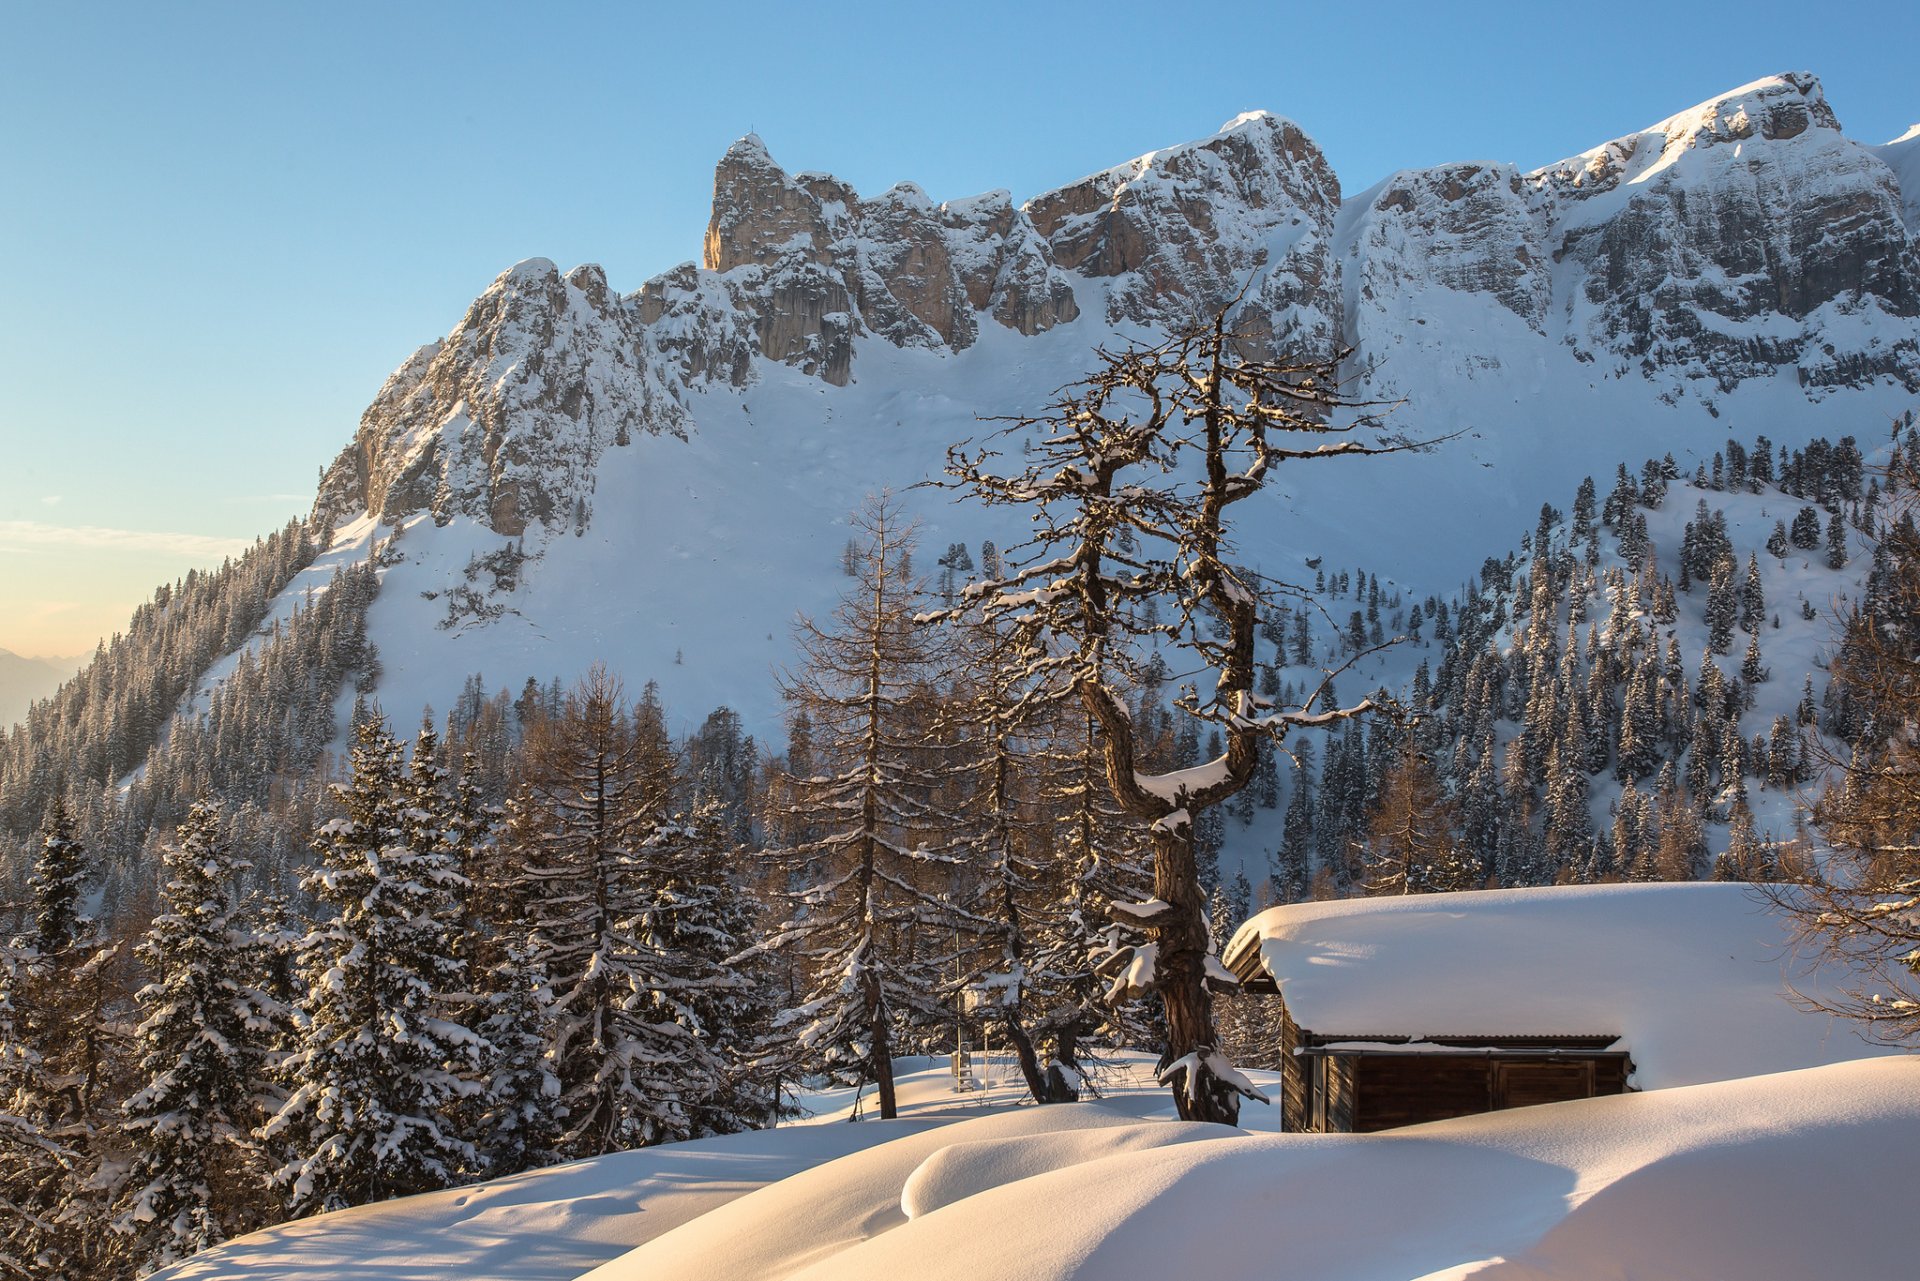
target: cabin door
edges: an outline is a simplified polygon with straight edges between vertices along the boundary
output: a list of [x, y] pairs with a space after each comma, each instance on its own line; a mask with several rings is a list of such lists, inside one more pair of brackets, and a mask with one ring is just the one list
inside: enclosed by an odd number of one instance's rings
[[1591, 1060], [1554, 1060], [1494, 1060], [1491, 1103], [1494, 1110], [1593, 1097], [1595, 1092], [1595, 1063]]

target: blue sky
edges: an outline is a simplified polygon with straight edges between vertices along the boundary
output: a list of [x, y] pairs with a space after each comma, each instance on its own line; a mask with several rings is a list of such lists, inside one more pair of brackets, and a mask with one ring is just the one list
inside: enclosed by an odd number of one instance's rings
[[939, 200], [1007, 186], [1019, 199], [1151, 148], [1207, 134], [1238, 112], [1262, 106], [1300, 121], [1354, 192], [1399, 167], [1480, 158], [1543, 165], [1748, 81], [1789, 68], [1816, 71], [1850, 136], [1884, 142], [1920, 118], [1911, 58], [1920, 44], [1920, 5], [1371, 4], [1350, 14], [1328, 4], [722, 4], [252, 4], [9, 6], [0, 30], [0, 242], [8, 253], [0, 305], [0, 647], [26, 653], [76, 653], [116, 626], [153, 587], [306, 509], [317, 470], [343, 445], [381, 381], [415, 346], [445, 333], [496, 273], [525, 256], [600, 262], [621, 291], [699, 253], [715, 159], [751, 128], [789, 169], [829, 169], [867, 192], [910, 178]]

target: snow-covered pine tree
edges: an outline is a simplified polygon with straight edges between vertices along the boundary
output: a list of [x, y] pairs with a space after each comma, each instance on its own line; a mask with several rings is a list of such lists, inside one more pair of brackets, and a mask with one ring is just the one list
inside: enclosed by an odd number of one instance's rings
[[690, 1128], [681, 1058], [687, 1051], [686, 1034], [651, 1008], [651, 994], [666, 981], [661, 960], [639, 935], [653, 895], [653, 871], [645, 847], [666, 820], [677, 779], [676, 761], [661, 724], [635, 723], [619, 680], [597, 664], [528, 735], [516, 818], [509, 831], [524, 869], [535, 973], [544, 976], [551, 998], [552, 1039], [548, 1062], [560, 1089], [556, 1115], [562, 1127], [554, 1155], [564, 1158], [588, 1156], [686, 1137]]
[[60, 1227], [55, 1220], [66, 1184], [80, 1165], [77, 1153], [51, 1137], [52, 1102], [26, 1007], [32, 997], [39, 954], [23, 939], [0, 940], [0, 1277], [31, 1278], [47, 1275], [59, 1264]]
[[452, 946], [453, 895], [460, 877], [442, 843], [432, 840], [402, 762], [402, 748], [376, 716], [361, 723], [351, 756], [352, 780], [337, 787], [344, 816], [325, 823], [314, 843], [316, 864], [301, 883], [333, 915], [313, 928], [299, 948], [305, 983], [299, 1047], [282, 1066], [291, 1093], [260, 1133], [284, 1157], [273, 1178], [287, 1190], [289, 1210], [297, 1216], [452, 1185], [474, 1167], [476, 1150], [448, 1126], [449, 1105], [468, 1092], [484, 1046], [477, 1034], [446, 1016], [444, 994], [460, 989], [465, 971]]
[[86, 851], [75, 835], [73, 818], [64, 796], [57, 793], [48, 805], [43, 824], [41, 845], [28, 881], [32, 900], [33, 930], [30, 939], [33, 949], [42, 957], [55, 957], [75, 945], [83, 923], [81, 908], [82, 893], [87, 879]]
[[678, 1065], [685, 1078], [680, 1087], [692, 1137], [723, 1134], [769, 1125], [779, 1112], [776, 1055], [769, 1054], [769, 1038], [780, 997], [771, 960], [763, 953], [735, 961], [750, 943], [761, 910], [741, 881], [733, 817], [724, 801], [709, 797], [660, 825], [646, 847], [651, 868], [649, 900], [636, 933], [658, 959], [659, 970], [647, 995], [655, 1016], [685, 1030], [685, 1047]]
[[[1031, 519], [1038, 555], [1012, 572], [974, 585], [968, 593], [991, 619], [1031, 616], [1036, 639], [1022, 658], [1033, 679], [1075, 692], [1103, 725], [1110, 785], [1125, 808], [1150, 829], [1155, 868], [1154, 899], [1114, 909], [1152, 938], [1107, 960], [1121, 992], [1159, 992], [1172, 1036], [1166, 1073], [1183, 1117], [1232, 1122], [1241, 1096], [1259, 1094], [1218, 1050], [1209, 988], [1234, 982], [1208, 949], [1207, 914], [1193, 843], [1196, 817], [1238, 792], [1254, 774], [1258, 736], [1280, 738], [1297, 726], [1327, 724], [1361, 713], [1368, 705], [1325, 713], [1278, 709], [1255, 693], [1254, 632], [1266, 595], [1265, 583], [1227, 560], [1230, 505], [1257, 493], [1275, 463], [1379, 452], [1403, 446], [1315, 438], [1346, 431], [1333, 365], [1248, 359], [1229, 322], [1228, 308], [1206, 323], [1183, 328], [1158, 346], [1106, 353], [1100, 368], [1040, 415], [1016, 421], [1005, 430], [1032, 445], [1027, 464], [1011, 475], [996, 472], [996, 451], [959, 445], [948, 453], [951, 482], [989, 505], [1016, 504]], [[1214, 674], [1212, 691], [1183, 690], [1178, 707], [1225, 734], [1224, 751], [1213, 761], [1171, 774], [1146, 774], [1125, 694], [1151, 640], [1176, 642]], [[1163, 621], [1148, 625], [1149, 605]]]
[[250, 941], [242, 929], [233, 895], [248, 864], [233, 855], [221, 838], [218, 808], [197, 802], [162, 855], [167, 876], [156, 915], [138, 951], [155, 978], [137, 994], [143, 1018], [136, 1034], [141, 1084], [123, 1106], [122, 1134], [132, 1141], [133, 1155], [117, 1201], [114, 1229], [125, 1237], [121, 1248], [142, 1273], [175, 1261], [254, 1226], [255, 1194], [267, 1171], [252, 1135], [274, 1095], [264, 1076], [269, 1040], [281, 1017], [274, 1001], [251, 978]]
[[771, 825], [801, 836], [794, 844], [769, 850], [778, 877], [792, 887], [790, 915], [759, 946], [792, 961], [805, 995], [781, 1016], [800, 1066], [845, 1080], [876, 1083], [883, 1118], [897, 1114], [891, 1060], [904, 1023], [949, 1021], [940, 997], [944, 956], [933, 949], [957, 922], [948, 893], [961, 855], [947, 848], [946, 817], [930, 811], [926, 797], [939, 790], [940, 773], [922, 753], [917, 704], [930, 671], [929, 634], [914, 622], [922, 592], [906, 570], [913, 540], [894, 503], [882, 495], [857, 512], [855, 576], [826, 625], [803, 618], [796, 632], [805, 663], [782, 682], [788, 703], [809, 716], [814, 774], [784, 780], [786, 803]]
[[28, 934], [10, 943], [9, 975], [13, 1028], [5, 1054], [10, 1096], [0, 1106], [37, 1142], [9, 1145], [20, 1166], [0, 1173], [6, 1198], [25, 1208], [21, 1218], [0, 1235], [0, 1252], [29, 1261], [30, 1277], [105, 1276], [112, 1253], [103, 1210], [115, 1174], [110, 1129], [115, 1116], [124, 1048], [119, 947], [81, 910], [89, 882], [86, 850], [75, 834], [75, 815], [57, 791], [48, 808], [38, 853], [29, 877]]

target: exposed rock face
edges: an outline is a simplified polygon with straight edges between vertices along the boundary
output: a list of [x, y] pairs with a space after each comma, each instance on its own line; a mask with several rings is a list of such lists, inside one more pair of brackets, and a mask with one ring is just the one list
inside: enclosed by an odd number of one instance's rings
[[1088, 276], [1115, 278], [1107, 297], [1108, 320], [1154, 325], [1210, 315], [1246, 292], [1239, 328], [1268, 349], [1291, 348], [1321, 354], [1331, 349], [1340, 331], [1340, 296], [1332, 233], [1340, 208], [1340, 184], [1316, 145], [1293, 123], [1262, 112], [1237, 118], [1211, 139], [1155, 152], [1041, 196], [1026, 205], [1035, 227], [1047, 240], [1058, 263]]
[[426, 509], [441, 521], [468, 516], [505, 535], [579, 528], [587, 518], [600, 453], [644, 433], [686, 433], [697, 392], [753, 382], [758, 361], [778, 361], [836, 386], [857, 378], [859, 353], [878, 345], [961, 353], [995, 325], [1030, 336], [1089, 316], [1089, 349], [1118, 327], [1151, 329], [1235, 306], [1234, 323], [1251, 351], [1319, 356], [1353, 345], [1371, 393], [1415, 392], [1435, 372], [1478, 378], [1572, 353], [1599, 377], [1644, 378], [1658, 396], [1713, 395], [1749, 380], [1794, 376], [1810, 395], [1888, 378], [1920, 391], [1920, 131], [1878, 149], [1846, 140], [1813, 77], [1789, 74], [1753, 84], [1531, 175], [1502, 164], [1454, 164], [1398, 173], [1342, 209], [1340, 183], [1315, 145], [1291, 122], [1260, 112], [1238, 118], [1213, 137], [1152, 153], [1016, 205], [1004, 190], [938, 205], [909, 183], [866, 199], [830, 175], [785, 172], [751, 135], [719, 161], [703, 265], [683, 264], [620, 298], [595, 266], [561, 276], [551, 263], [533, 259], [499, 277], [449, 337], [419, 350], [388, 380], [323, 482], [315, 513], [331, 522], [366, 511], [391, 521]]
[[787, 175], [753, 136], [731, 147], [717, 167], [714, 208], [706, 239], [705, 267], [726, 276], [738, 302], [752, 317], [762, 354], [842, 386], [850, 379], [855, 338], [869, 333], [895, 346], [961, 351], [977, 340], [979, 311], [1030, 334], [1077, 316], [1070, 286], [1004, 192], [937, 206], [912, 184], [901, 184], [867, 202], [839, 180], [820, 174]]
[[1383, 302], [1431, 286], [1484, 295], [1523, 320], [1535, 332], [1545, 333], [1552, 283], [1544, 244], [1545, 226], [1532, 204], [1531, 191], [1517, 170], [1507, 165], [1460, 164], [1395, 173], [1371, 195], [1356, 221], [1349, 270], [1355, 272], [1356, 299], [1377, 310]]
[[392, 376], [362, 418], [357, 436], [324, 476], [315, 512], [332, 521], [364, 511], [390, 521], [424, 509], [441, 521], [471, 515], [505, 536], [520, 535], [534, 522], [555, 529], [581, 517], [599, 455], [608, 446], [628, 443], [635, 434], [683, 430], [684, 413], [645, 350], [638, 308], [612, 294], [598, 266], [580, 266], [564, 278], [547, 259], [529, 259], [499, 276], [447, 339], [421, 349]]
[[[1722, 389], [1790, 367], [1811, 387], [1891, 375], [1918, 389], [1913, 318], [1920, 314], [1920, 270], [1903, 217], [1898, 178], [1872, 150], [1847, 140], [1813, 76], [1794, 74], [1764, 80], [1531, 175], [1547, 221], [1554, 258], [1571, 269], [1565, 307], [1569, 343], [1598, 359], [1626, 357], [1646, 373], [1709, 378]], [[1907, 323], [1862, 326], [1862, 317]]]
[[[1823, 388], [1889, 377], [1920, 390], [1920, 272], [1897, 172], [1902, 144], [1870, 149], [1845, 139], [1816, 79], [1797, 73], [1754, 83], [1641, 131], [1524, 176], [1505, 166], [1452, 165], [1395, 174], [1348, 215], [1342, 248], [1349, 287], [1349, 339], [1365, 356], [1380, 357], [1410, 341], [1436, 351], [1450, 343], [1455, 369], [1499, 369], [1502, 357], [1490, 341], [1475, 349], [1472, 331], [1500, 329], [1495, 313], [1473, 311], [1476, 299], [1517, 315], [1543, 340], [1570, 347], [1602, 376], [1647, 378], [1663, 397], [1727, 392], [1746, 380], [1788, 373], [1816, 396]], [[1414, 329], [1437, 317], [1450, 326], [1444, 344]]]

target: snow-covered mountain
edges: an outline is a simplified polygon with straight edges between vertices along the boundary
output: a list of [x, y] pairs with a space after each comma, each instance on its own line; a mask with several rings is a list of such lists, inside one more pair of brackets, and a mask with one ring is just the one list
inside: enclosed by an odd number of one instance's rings
[[0, 727], [10, 727], [22, 718], [30, 704], [51, 694], [81, 665], [82, 658], [58, 658], [24, 657], [0, 648]]
[[[754, 136], [721, 157], [701, 265], [684, 264], [620, 295], [597, 268], [528, 260], [500, 275], [447, 337], [417, 350], [387, 381], [321, 485], [314, 516], [338, 531], [333, 549], [293, 590], [320, 582], [393, 526], [405, 526], [371, 619], [389, 712], [447, 705], [469, 672], [495, 686], [581, 670], [596, 658], [663, 685], [669, 705], [692, 717], [724, 701], [766, 726], [776, 706], [767, 668], [787, 658], [786, 629], [796, 610], [820, 611], [837, 591], [844, 516], [867, 492], [937, 475], [948, 443], [980, 433], [979, 417], [1036, 409], [1091, 365], [1095, 350], [1231, 304], [1250, 346], [1323, 354], [1348, 345], [1360, 393], [1401, 399], [1409, 433], [1462, 436], [1434, 453], [1284, 472], [1242, 526], [1244, 553], [1282, 575], [1320, 554], [1443, 591], [1523, 530], [1542, 499], [1619, 463], [1671, 451], [1685, 468], [1725, 440], [1730, 425], [1785, 443], [1878, 430], [1920, 390], [1920, 138], [1867, 147], [1846, 137], [1815, 78], [1795, 73], [1756, 82], [1531, 174], [1488, 162], [1401, 171], [1349, 201], [1315, 143], [1290, 121], [1256, 111], [1207, 139], [1159, 150], [1017, 204], [1006, 191], [937, 204], [911, 183], [866, 198], [830, 175], [786, 172]], [[1021, 533], [924, 491], [908, 495], [933, 555], [952, 541], [1017, 543]]]

